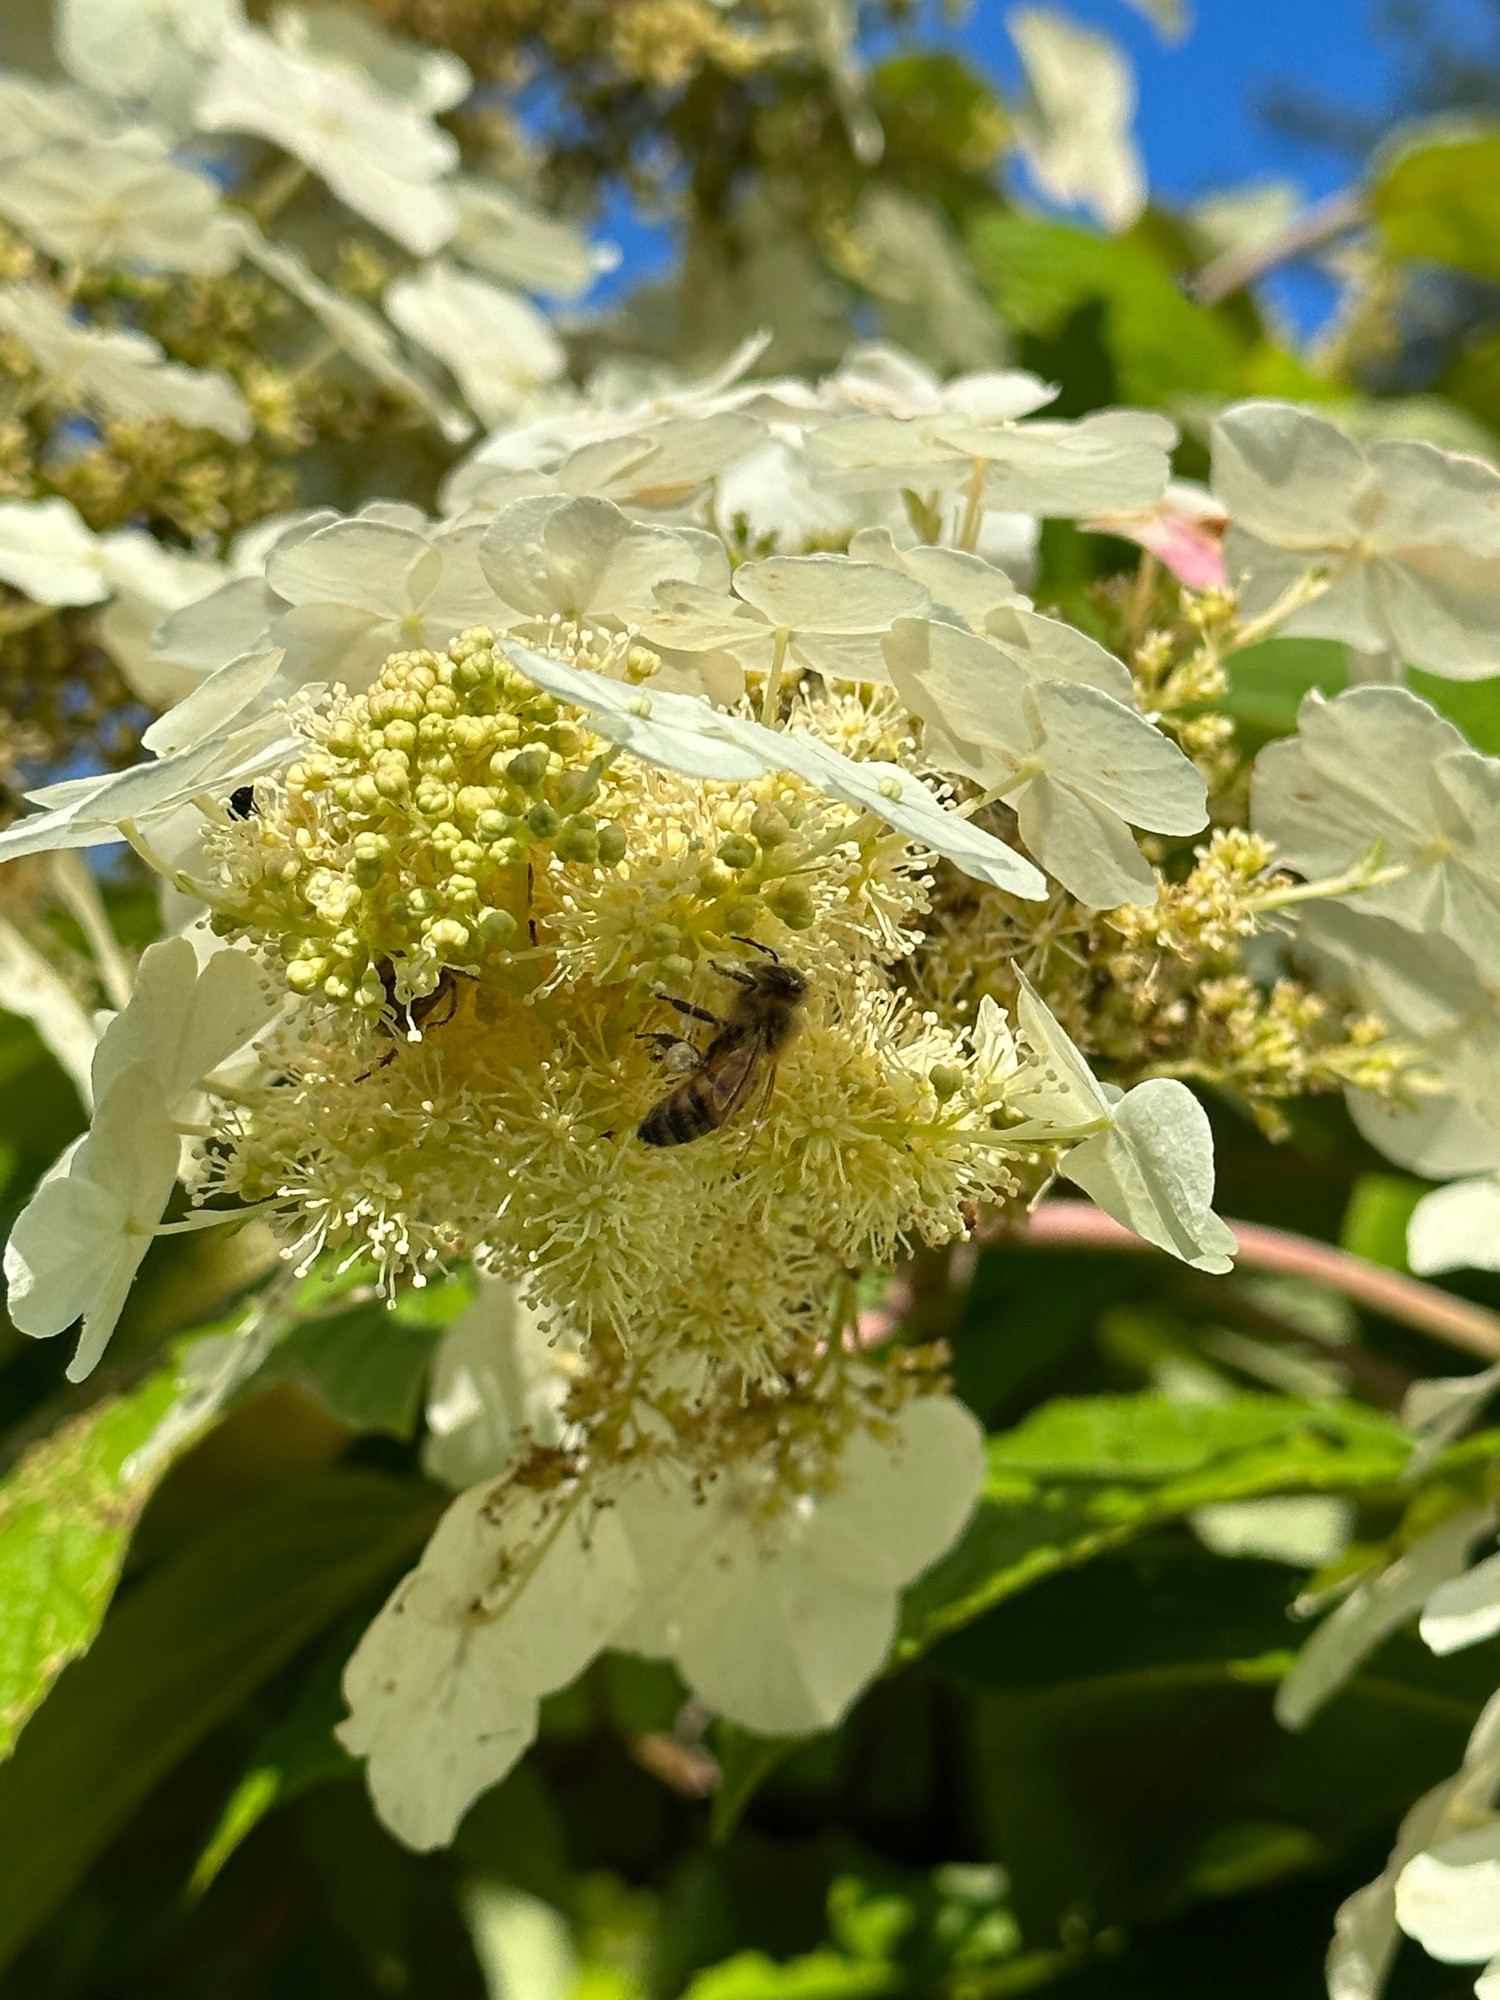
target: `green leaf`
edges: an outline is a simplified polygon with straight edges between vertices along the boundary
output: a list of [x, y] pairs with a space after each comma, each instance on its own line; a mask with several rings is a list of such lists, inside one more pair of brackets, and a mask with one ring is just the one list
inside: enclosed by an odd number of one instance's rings
[[1411, 668], [1407, 673], [1410, 686], [1461, 728], [1474, 746], [1487, 754], [1500, 754], [1500, 680], [1494, 679], [1461, 683]]
[[1347, 652], [1341, 643], [1316, 639], [1279, 638], [1264, 641], [1231, 656], [1226, 663], [1229, 691], [1219, 706], [1239, 723], [1275, 736], [1296, 731], [1298, 706], [1313, 688], [1332, 695], [1348, 685]]
[[975, 222], [969, 235], [978, 277], [1008, 321], [1025, 332], [1053, 336], [1073, 312], [1091, 300], [1103, 301], [1105, 339], [1124, 401], [1157, 404], [1185, 394], [1232, 394], [1240, 385], [1242, 349], [1232, 333], [1212, 314], [1186, 298], [1172, 273], [1141, 244], [1099, 236], [1069, 225], [1013, 213], [992, 211]]
[[720, 1720], [715, 1725], [712, 1747], [722, 1775], [712, 1797], [710, 1813], [710, 1837], [716, 1845], [728, 1841], [758, 1788], [782, 1760], [798, 1747], [798, 1739], [757, 1736], [735, 1724]]
[[989, 1478], [976, 1516], [956, 1549], [908, 1591], [897, 1658], [910, 1658], [1027, 1586], [1207, 1504], [1271, 1493], [1355, 1491], [1399, 1481], [1410, 1458], [1410, 1439], [1392, 1420], [1353, 1405], [1305, 1404], [1288, 1398], [1244, 1396], [1225, 1403], [1175, 1404], [1153, 1395], [1062, 1400], [1044, 1406], [1015, 1431], [991, 1441]]
[[134, 1524], [171, 1459], [164, 1458], [139, 1471], [129, 1462], [173, 1402], [178, 1387], [175, 1369], [157, 1373], [132, 1393], [101, 1402], [25, 1452], [0, 1486], [0, 1677], [0, 1757], [9, 1755], [22, 1728], [69, 1661], [84, 1652], [95, 1637], [116, 1585]]
[[1443, 263], [1485, 278], [1500, 278], [1500, 128], [1467, 126], [1433, 143], [1412, 145], [1398, 154], [1370, 190], [1370, 204], [1387, 248], [1396, 255]]
[[356, 1431], [379, 1432], [407, 1440], [415, 1430], [431, 1355], [443, 1329], [472, 1298], [472, 1285], [459, 1279], [405, 1295], [394, 1308], [372, 1300], [300, 1323], [281, 1345], [277, 1357], [278, 1370], [294, 1370], [309, 1382], [329, 1414]]
[[0, 1966], [52, 1911], [145, 1795], [263, 1682], [333, 1619], [391, 1574], [417, 1548], [439, 1518], [441, 1500], [426, 1483], [351, 1470], [327, 1472], [247, 1506], [201, 1535], [142, 1581], [108, 1619], [90, 1653], [67, 1670], [0, 1773]]
[[1407, 1177], [1380, 1173], [1361, 1174], [1354, 1182], [1340, 1232], [1341, 1247], [1381, 1266], [1404, 1273], [1409, 1270], [1406, 1251], [1407, 1228], [1415, 1208], [1429, 1190], [1427, 1184]]
[[264, 1740], [253, 1762], [229, 1798], [192, 1871], [188, 1892], [194, 1899], [204, 1893], [240, 1845], [268, 1813], [319, 1785], [354, 1776], [360, 1768], [332, 1733], [346, 1713], [340, 1686], [343, 1665], [358, 1635], [355, 1630], [321, 1657], [291, 1712]]
[[1083, 1570], [1058, 1574], [941, 1646], [932, 1665], [971, 1695], [980, 1806], [1029, 1934], [1050, 1934], [1069, 1908], [1086, 1901], [1101, 1920], [1154, 1920], [1194, 1900], [1236, 1894], [1302, 1872], [1382, 1836], [1412, 1796], [1450, 1770], [1494, 1677], [1481, 1662], [1435, 1662], [1416, 1639], [1397, 1641], [1340, 1712], [1330, 1710], [1303, 1739], [1291, 1739], [1275, 1723], [1271, 1695], [1299, 1634], [1287, 1615], [1297, 1581], [1278, 1564], [1217, 1560], [1178, 1528], [1155, 1533]]
[[780, 1963], [758, 1951], [746, 1951], [699, 1973], [688, 1987], [683, 2000], [862, 2000], [863, 1996], [893, 1992], [906, 1984], [898, 1967], [877, 1962], [854, 1960], [830, 1950], [822, 1950]]

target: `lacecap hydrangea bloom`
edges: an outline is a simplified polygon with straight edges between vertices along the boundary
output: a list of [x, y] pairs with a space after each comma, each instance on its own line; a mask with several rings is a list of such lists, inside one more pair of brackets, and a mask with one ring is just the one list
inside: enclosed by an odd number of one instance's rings
[[[613, 406], [579, 397], [488, 440], [449, 486], [456, 512], [438, 522], [395, 504], [290, 519], [157, 630], [144, 659], [187, 685], [131, 771], [49, 786], [0, 857], [127, 838], [196, 922], [146, 955], [140, 988], [100, 1041], [91, 1078], [97, 1121], [18, 1222], [6, 1257], [16, 1323], [39, 1337], [84, 1321], [75, 1374], [97, 1360], [153, 1232], [259, 1216], [294, 1267], [368, 1265], [387, 1296], [472, 1263], [482, 1292], [439, 1356], [429, 1416], [429, 1468], [459, 1491], [438, 1533], [350, 1662], [345, 1732], [390, 1826], [416, 1846], [438, 1845], [531, 1740], [539, 1703], [609, 1645], [667, 1658], [707, 1705], [753, 1731], [792, 1736], [832, 1724], [886, 1659], [902, 1588], [957, 1538], [983, 1482], [977, 1426], [947, 1394], [940, 1351], [866, 1352], [857, 1337], [860, 1282], [912, 1251], [1023, 1213], [1060, 1174], [1149, 1242], [1208, 1272], [1228, 1269], [1235, 1239], [1214, 1213], [1211, 1130], [1182, 1076], [1242, 1079], [1185, 1011], [1181, 991], [1266, 922], [1286, 928], [1321, 897], [1385, 897], [1397, 923], [1462, 929], [1485, 900], [1486, 784], [1456, 755], [1474, 835], [1433, 851], [1416, 829], [1382, 870], [1368, 856], [1395, 803], [1358, 804], [1364, 702], [1423, 704], [1395, 689], [1339, 698], [1331, 736], [1312, 712], [1256, 794], [1264, 831], [1205, 830], [1221, 734], [1176, 711], [1212, 692], [1234, 607], [1205, 600], [1176, 667], [1167, 638], [1132, 663], [1033, 605], [983, 552], [992, 516], [1139, 511], [1165, 489], [1170, 427], [1142, 414], [1031, 423], [1047, 385], [1004, 373], [940, 384], [890, 350], [867, 350], [823, 384], [717, 379]], [[846, 513], [842, 550], [805, 552], [798, 529], [748, 560], [721, 491], [774, 440], [794, 519], [807, 493]], [[1308, 1077], [1316, 1000], [1294, 985], [1265, 998], [1240, 970], [1219, 982], [1262, 1040], [1258, 1075]], [[1374, 1096], [1406, 1073], [1374, 1027], [1327, 1049], [1322, 1088], [1353, 1077]], [[1283, 826], [1278, 787], [1302, 785], [1300, 756], [1331, 772], [1327, 809]], [[1093, 980], [1107, 930], [1132, 996], [1112, 1034]], [[1278, 841], [1308, 880], [1277, 878]], [[162, 1222], [180, 1181], [189, 1211]]]

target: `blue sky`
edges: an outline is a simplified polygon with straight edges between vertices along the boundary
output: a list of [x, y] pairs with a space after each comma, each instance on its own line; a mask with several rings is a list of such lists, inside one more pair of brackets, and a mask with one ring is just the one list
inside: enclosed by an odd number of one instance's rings
[[[1067, 12], [1112, 34], [1127, 48], [1136, 66], [1139, 96], [1137, 131], [1155, 194], [1183, 204], [1214, 190], [1258, 178], [1292, 179], [1309, 199], [1331, 193], [1350, 178], [1350, 162], [1335, 151], [1300, 142], [1275, 128], [1263, 113], [1276, 86], [1293, 88], [1377, 117], [1399, 101], [1408, 44], [1378, 28], [1379, 0], [1193, 0], [1194, 30], [1182, 43], [1168, 44], [1127, 0], [1061, 0]], [[1021, 80], [1004, 26], [1010, 0], [978, 0], [955, 38], [980, 68], [1014, 86]], [[1306, 265], [1274, 277], [1267, 288], [1275, 305], [1304, 335], [1313, 332], [1335, 302], [1333, 287]], [[1435, 17], [1459, 40], [1482, 43], [1498, 17], [1489, 0], [1433, 0]]]
[[[1375, 32], [1376, 0], [1196, 0], [1196, 25], [1188, 39], [1175, 47], [1165, 45], [1144, 17], [1123, 0], [1065, 0], [1066, 12], [1110, 32], [1127, 47], [1137, 67], [1140, 98], [1138, 129], [1155, 190], [1183, 200], [1253, 176], [1290, 174], [1312, 194], [1331, 191], [1346, 170], [1337, 160], [1296, 145], [1274, 131], [1256, 114], [1271, 86], [1288, 82], [1362, 109], [1377, 111], [1391, 100], [1399, 83], [1400, 42]], [[1017, 73], [1003, 25], [1010, 7], [995, 0], [978, 0], [957, 39], [986, 70], [1010, 81]], [[1446, 0], [1442, 14], [1458, 28], [1478, 32], [1494, 12], [1481, 0]]]
[[[1272, 129], [1259, 112], [1274, 85], [1291, 84], [1365, 112], [1381, 113], [1399, 95], [1402, 43], [1375, 30], [1378, 0], [1193, 0], [1197, 20], [1191, 37], [1177, 46], [1165, 45], [1142, 14], [1123, 0], [1050, 0], [1078, 18], [1109, 31], [1127, 47], [1137, 67], [1140, 102], [1138, 131], [1156, 192], [1177, 203], [1253, 178], [1291, 178], [1312, 198], [1330, 192], [1347, 179], [1348, 164], [1330, 153], [1297, 143]], [[952, 38], [986, 72], [1013, 86], [1019, 77], [1003, 23], [1015, 0], [974, 0], [968, 18]], [[613, 214], [604, 225], [625, 251], [625, 267], [607, 288], [611, 291], [665, 260], [662, 238]], [[1479, 40], [1498, 17], [1490, 0], [1434, 0], [1440, 17], [1462, 38]], [[1278, 304], [1309, 331], [1331, 296], [1316, 280], [1293, 280], [1277, 285]]]

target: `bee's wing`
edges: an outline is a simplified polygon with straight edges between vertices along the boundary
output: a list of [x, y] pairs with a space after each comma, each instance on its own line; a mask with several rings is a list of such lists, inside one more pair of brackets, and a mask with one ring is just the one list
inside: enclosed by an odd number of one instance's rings
[[706, 1085], [710, 1091], [720, 1124], [729, 1119], [747, 1094], [760, 1069], [764, 1053], [759, 1036], [749, 1035], [737, 1046], [728, 1051], [701, 1075], [700, 1089]]

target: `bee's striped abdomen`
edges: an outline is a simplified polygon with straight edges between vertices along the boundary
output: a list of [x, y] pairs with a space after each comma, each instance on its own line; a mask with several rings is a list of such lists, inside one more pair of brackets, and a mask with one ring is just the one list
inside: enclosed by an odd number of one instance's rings
[[758, 1072], [763, 1051], [758, 1037], [729, 1028], [716, 1039], [696, 1070], [649, 1111], [637, 1129], [638, 1139], [651, 1146], [662, 1147], [690, 1143], [722, 1127]]
[[719, 1128], [723, 1117], [720, 1093], [711, 1072], [700, 1070], [688, 1078], [676, 1089], [655, 1104], [638, 1127], [638, 1136], [645, 1144], [660, 1147], [689, 1143]]

